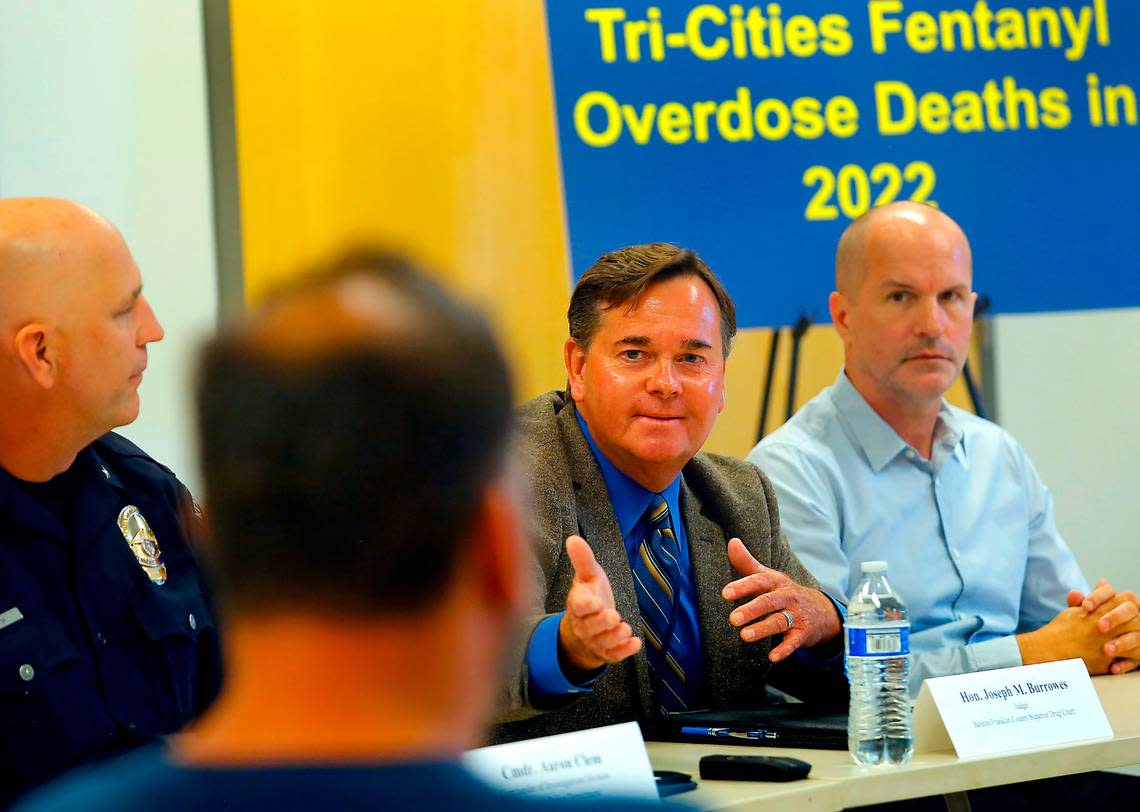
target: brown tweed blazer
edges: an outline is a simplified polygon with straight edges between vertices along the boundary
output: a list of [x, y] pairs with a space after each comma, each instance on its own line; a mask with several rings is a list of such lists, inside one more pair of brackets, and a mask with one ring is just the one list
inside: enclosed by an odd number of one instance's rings
[[[602, 475], [575, 417], [575, 406], [566, 392], [549, 392], [521, 406], [518, 416], [516, 446], [533, 489], [535, 526], [533, 534], [541, 604], [528, 621], [515, 655], [506, 708], [492, 737], [496, 741], [511, 741], [648, 717], [653, 714], [645, 652], [606, 669], [589, 693], [577, 695], [562, 707], [545, 711], [535, 707], [528, 694], [525, 647], [536, 624], [546, 617], [563, 610], [574, 572], [565, 552], [565, 538], [574, 533], [586, 538], [610, 580], [618, 612], [637, 630], [640, 626], [640, 616], [626, 550]], [[752, 464], [719, 455], [699, 453], [683, 468], [680, 502], [697, 589], [707, 690], [704, 705], [717, 710], [762, 705], [770, 642], [744, 643], [727, 619], [731, 606], [719, 595], [724, 585], [738, 577], [727, 557], [727, 541], [737, 535], [760, 562], [783, 572], [803, 584], [818, 587], [780, 535], [776, 498], [769, 480]]]

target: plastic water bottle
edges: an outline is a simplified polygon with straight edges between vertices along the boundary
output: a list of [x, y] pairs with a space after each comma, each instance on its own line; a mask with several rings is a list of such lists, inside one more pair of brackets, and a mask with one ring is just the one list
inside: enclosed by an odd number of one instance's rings
[[850, 703], [848, 737], [850, 755], [856, 764], [906, 764], [913, 753], [913, 728], [908, 686], [910, 660], [909, 649], [909, 623], [906, 607], [886, 579], [887, 564], [882, 561], [867, 561], [862, 564], [862, 577], [850, 596], [845, 627], [846, 666], [850, 687]]

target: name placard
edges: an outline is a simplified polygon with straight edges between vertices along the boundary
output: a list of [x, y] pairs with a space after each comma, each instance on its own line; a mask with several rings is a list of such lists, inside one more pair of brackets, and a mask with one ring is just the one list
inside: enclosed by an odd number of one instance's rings
[[[942, 725], [958, 755], [964, 758], [1108, 737], [1114, 735], [1082, 660], [1072, 660], [929, 679], [925, 682], [915, 710], [916, 749], [922, 750], [921, 741], [937, 742], [945, 736], [930, 725]], [[938, 714], [923, 712], [931, 698]]]
[[617, 796], [657, 801], [659, 797], [640, 728], [634, 721], [622, 724], [477, 749], [464, 753], [463, 762], [465, 767], [489, 785], [511, 794], [580, 799]]

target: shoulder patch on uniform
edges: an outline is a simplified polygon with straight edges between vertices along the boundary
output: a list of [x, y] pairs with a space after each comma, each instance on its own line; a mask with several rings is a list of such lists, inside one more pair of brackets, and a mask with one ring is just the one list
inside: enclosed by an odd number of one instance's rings
[[146, 453], [142, 449], [126, 438], [114, 432], [108, 432], [93, 443], [97, 450], [107, 453], [111, 457], [140, 459], [147, 461], [159, 468], [171, 476], [177, 478], [172, 470]]

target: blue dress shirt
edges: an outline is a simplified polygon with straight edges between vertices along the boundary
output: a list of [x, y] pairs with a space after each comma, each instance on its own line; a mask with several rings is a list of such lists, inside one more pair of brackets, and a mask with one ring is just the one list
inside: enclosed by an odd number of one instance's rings
[[[645, 513], [654, 494], [618, 470], [598, 448], [582, 416], [577, 414], [578, 422], [600, 468], [631, 565], [638, 553], [638, 548], [646, 533]], [[554, 696], [588, 690], [593, 680], [578, 684], [569, 682], [558, 661], [557, 649], [558, 627], [563, 613], [558, 613], [540, 622], [533, 633], [526, 654], [531, 692], [540, 696]], [[677, 631], [693, 643], [690, 654], [681, 661], [682, 668], [689, 677], [693, 698], [702, 695], [700, 682], [703, 666], [700, 654], [700, 633], [695, 582], [691, 566], [682, 566], [680, 576], [677, 624], [682, 627]], [[662, 493], [669, 509], [681, 554], [680, 563], [687, 564], [690, 558], [686, 532], [679, 508], [679, 498], [681, 479], [679, 474]]]
[[927, 461], [878, 416], [841, 371], [835, 383], [803, 406], [789, 422], [758, 444], [747, 457], [770, 477], [777, 493], [782, 527], [794, 552], [830, 595], [845, 595], [859, 580], [862, 561], [887, 560], [888, 579], [907, 604], [911, 623], [911, 691], [915, 694], [925, 678], [1022, 664], [1014, 634], [1039, 628], [1065, 608], [1068, 589], [1089, 589], [1074, 557], [1056, 528], [1052, 498], [1020, 445], [1000, 427], [943, 402], [936, 427], [931, 459]]

